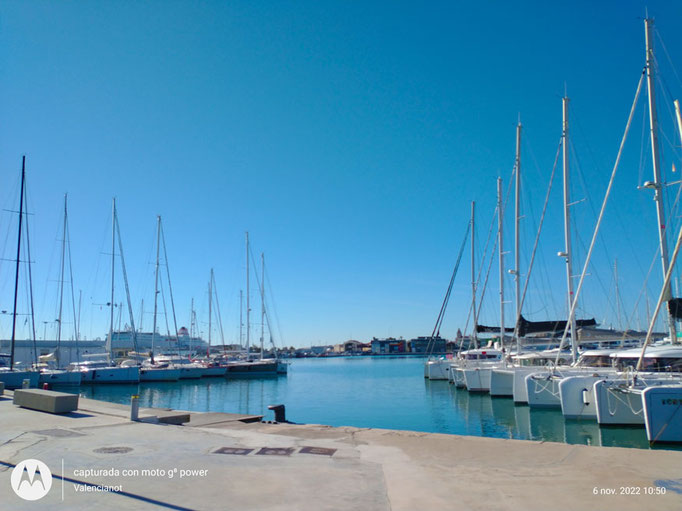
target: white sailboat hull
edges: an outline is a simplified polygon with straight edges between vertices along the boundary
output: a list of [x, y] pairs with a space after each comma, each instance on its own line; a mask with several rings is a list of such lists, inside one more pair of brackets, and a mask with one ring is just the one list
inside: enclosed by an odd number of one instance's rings
[[180, 367], [180, 379], [198, 379], [202, 377], [204, 368], [198, 367]]
[[600, 425], [644, 425], [644, 420], [641, 390], [635, 389], [630, 389], [625, 386], [623, 381], [610, 381], [602, 379], [594, 383], [593, 390], [596, 402], [597, 414], [597, 419]]
[[664, 442], [678, 443], [682, 442], [682, 384], [651, 387], [646, 388], [642, 394], [646, 432], [649, 443]]
[[513, 397], [514, 370], [507, 368], [494, 368], [491, 373], [490, 382], [490, 395], [494, 397]]
[[560, 408], [561, 404], [559, 396], [559, 390], [558, 385], [560, 380], [553, 375], [546, 373], [533, 373], [526, 376], [525, 380], [527, 391], [528, 405], [532, 408]]
[[464, 377], [466, 385], [468, 391], [473, 392], [488, 392], [490, 389], [491, 374], [492, 368], [476, 367], [474, 368], [468, 368], [463, 370]]
[[97, 383], [139, 383], [140, 379], [140, 372], [139, 367], [136, 366], [132, 367], [119, 367], [97, 368], [81, 372], [82, 382], [90, 384]]
[[597, 409], [594, 394], [594, 383], [605, 378], [603, 375], [586, 375], [584, 376], [570, 376], [562, 380], [559, 384], [559, 389], [562, 413], [566, 419], [580, 419], [597, 420]]
[[432, 380], [448, 380], [449, 371], [452, 360], [440, 359], [427, 362], [428, 378]]
[[77, 386], [81, 384], [81, 373], [78, 371], [54, 370], [45, 370], [40, 373], [39, 378], [39, 383], [41, 386], [46, 383], [52, 385], [75, 385]]
[[4, 383], [5, 388], [9, 390], [18, 389], [22, 388], [24, 380], [29, 380], [30, 387], [37, 387], [39, 382], [39, 373], [35, 371], [2, 370], [4, 371], [0, 371], [0, 382]]

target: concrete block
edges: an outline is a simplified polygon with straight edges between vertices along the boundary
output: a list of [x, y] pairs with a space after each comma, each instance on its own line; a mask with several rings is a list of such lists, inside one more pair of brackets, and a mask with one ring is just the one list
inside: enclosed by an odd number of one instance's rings
[[14, 391], [14, 404], [25, 408], [51, 413], [66, 413], [78, 410], [78, 402], [79, 396], [76, 394], [65, 393], [38, 389], [18, 389]]

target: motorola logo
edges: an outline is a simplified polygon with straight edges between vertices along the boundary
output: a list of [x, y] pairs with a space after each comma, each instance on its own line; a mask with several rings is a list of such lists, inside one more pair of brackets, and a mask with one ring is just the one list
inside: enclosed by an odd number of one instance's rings
[[34, 501], [42, 498], [48, 493], [52, 485], [52, 475], [50, 470], [44, 462], [34, 459], [27, 459], [16, 465], [11, 474], [11, 486], [15, 493], [24, 500]]

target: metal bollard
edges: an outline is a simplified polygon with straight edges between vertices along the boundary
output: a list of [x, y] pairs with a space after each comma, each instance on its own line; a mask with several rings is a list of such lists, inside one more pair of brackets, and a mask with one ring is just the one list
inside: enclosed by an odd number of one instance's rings
[[273, 411], [275, 416], [275, 422], [280, 422], [284, 423], [287, 422], [285, 416], [285, 406], [284, 404], [280, 404], [278, 405], [272, 405], [268, 406], [268, 409]]
[[22, 389], [26, 389], [30, 388], [30, 379], [24, 379], [22, 382]]
[[139, 395], [132, 395], [131, 398], [131, 413], [130, 420], [133, 421], [138, 421], [139, 409]]

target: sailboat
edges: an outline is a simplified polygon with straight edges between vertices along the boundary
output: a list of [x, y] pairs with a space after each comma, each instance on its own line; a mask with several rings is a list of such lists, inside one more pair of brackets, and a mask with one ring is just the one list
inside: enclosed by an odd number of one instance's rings
[[[49, 361], [45, 364], [39, 364], [39, 368], [40, 372], [39, 381], [41, 385], [46, 383], [50, 385], [81, 385], [81, 373], [77, 371], [69, 371], [61, 368], [61, 343], [62, 321], [64, 283], [66, 244], [68, 232], [67, 196], [65, 193], [64, 200], [64, 216], [63, 221], [61, 261], [60, 267], [59, 314], [57, 322], [57, 348], [50, 360], [54, 361], [56, 367], [51, 367]], [[75, 306], [73, 303], [73, 275], [71, 275], [71, 283], [72, 307], [74, 315], [74, 320], [75, 342], [78, 342], [77, 322], [76, 317]], [[69, 247], [69, 261], [71, 252]], [[41, 358], [41, 362], [47, 359]]]
[[[655, 189], [655, 200], [657, 211], [657, 224], [664, 281], [654, 317], [651, 322], [641, 353], [634, 371], [624, 370], [620, 367], [601, 368], [575, 378], [559, 380], [559, 397], [564, 415], [571, 418], [596, 418], [600, 424], [645, 424], [644, 403], [644, 391], [648, 388], [667, 386], [675, 382], [680, 385], [682, 374], [664, 374], [669, 368], [669, 364], [678, 367], [682, 351], [679, 346], [661, 346], [646, 353], [647, 347], [651, 340], [655, 321], [663, 301], [672, 303], [670, 281], [672, 269], [682, 241], [682, 229], [679, 235], [672, 261], [668, 261], [668, 256], [662, 193], [663, 184], [661, 179], [654, 86], [654, 64], [652, 40], [653, 20], [645, 19], [646, 47], [646, 73], [649, 102], [649, 119], [651, 138], [654, 181], [643, 187]], [[585, 265], [581, 276], [576, 295], [572, 302], [570, 316], [573, 316], [579, 294], [611, 185], [618, 163], [617, 159]], [[627, 350], [608, 354], [608, 360], [622, 363], [633, 356]], [[676, 339], [676, 328], [673, 308], [669, 307], [668, 322], [671, 342]], [[642, 84], [642, 75], [628, 122], [629, 127]], [[665, 415], [665, 408], [657, 407], [659, 400], [649, 399], [654, 408]], [[661, 430], [651, 432], [650, 439], [660, 437]], [[678, 109], [678, 126], [682, 138], [682, 123]], [[621, 146], [620, 156], [628, 130], [627, 128]], [[649, 391], [648, 396], [656, 395], [659, 391]], [[667, 397], [675, 393], [674, 389], [666, 393]]]
[[150, 359], [142, 364], [140, 368], [140, 381], [179, 381], [181, 374], [181, 369], [168, 363], [160, 363], [154, 359], [154, 346], [157, 330], [158, 289], [159, 279], [159, 261], [161, 228], [161, 215], [157, 216], [157, 245], [155, 271], [155, 283], [154, 306], [152, 337], [152, 342], [150, 355]]
[[208, 343], [205, 360], [196, 360], [195, 362], [201, 365], [203, 369], [202, 374], [203, 377], [214, 377], [225, 376], [227, 370], [226, 366], [222, 365], [216, 360], [211, 358], [210, 352], [212, 329], [212, 306], [215, 280], [213, 268], [211, 268], [208, 287], [209, 301]]
[[116, 366], [112, 360], [112, 343], [114, 323], [114, 309], [115, 303], [114, 296], [116, 242], [117, 234], [123, 274], [127, 297], [134, 343], [136, 344], [135, 329], [129, 297], [127, 282], [127, 278], [117, 217], [115, 197], [112, 202], [112, 235], [111, 286], [110, 317], [110, 327], [107, 339], [107, 354], [103, 357], [99, 356], [95, 359], [71, 364], [69, 370], [81, 371], [82, 383], [140, 383], [140, 369], [136, 363], [124, 366]]
[[[250, 346], [250, 280], [249, 261], [250, 257], [249, 238], [249, 233], [246, 231], [246, 341], [246, 350], [245, 357], [240, 360], [229, 360], [225, 363], [226, 369], [225, 377], [230, 378], [239, 378], [266, 377], [277, 376], [278, 372], [278, 361], [275, 359], [263, 359], [263, 350], [264, 346], [263, 334], [261, 334], [261, 347], [259, 359], [252, 359], [249, 354]], [[264, 289], [261, 284], [262, 315], [264, 319]]]
[[27, 381], [30, 387], [37, 387], [39, 379], [39, 372], [30, 370], [21, 370], [15, 366], [16, 319], [17, 315], [18, 288], [20, 265], [22, 228], [25, 182], [25, 156], [22, 157], [22, 165], [18, 233], [16, 260], [15, 282], [11, 344], [11, 350], [9, 367], [0, 367], [0, 381], [4, 384], [5, 388], [10, 389], [22, 388]]

